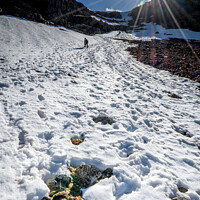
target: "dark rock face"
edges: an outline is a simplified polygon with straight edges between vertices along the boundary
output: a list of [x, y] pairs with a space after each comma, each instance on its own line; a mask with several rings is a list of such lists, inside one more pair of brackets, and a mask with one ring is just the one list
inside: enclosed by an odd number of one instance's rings
[[0, 14], [7, 14], [23, 18], [30, 20], [47, 24], [52, 23], [58, 25], [64, 26], [86, 34], [92, 35], [93, 34], [97, 34], [108, 32], [114, 30], [126, 30], [125, 26], [112, 26], [107, 24], [102, 21], [99, 21], [91, 17], [91, 14], [95, 14], [82, 4], [74, 0], [16, 0], [7, 0], [0, 2]]
[[[80, 21], [80, 16], [85, 17], [85, 18], [90, 17], [90, 13], [88, 9], [82, 4], [73, 0], [49, 0], [48, 3], [48, 5], [45, 13], [47, 17], [47, 19], [51, 21], [60, 24], [58, 25], [63, 25], [68, 24], [69, 20], [71, 23], [72, 24], [76, 24], [79, 19]], [[78, 19], [75, 17], [79, 17]], [[78, 23], [82, 23], [81, 21]]]
[[[165, 1], [155, 0], [151, 0], [151, 2], [149, 2], [140, 7], [135, 8], [131, 11], [130, 16], [133, 16], [133, 25], [139, 14], [139, 19], [138, 24], [140, 24], [143, 22], [154, 22], [163, 26], [166, 28], [177, 28], [177, 22], [181, 28], [187, 28], [196, 31], [200, 31], [200, 11], [199, 13], [200, 7], [200, 1], [196, 0], [169, 0]], [[174, 19], [176, 19], [176, 23], [175, 21]]]
[[97, 11], [99, 12], [95, 12], [98, 14], [105, 17], [110, 18], [115, 18], [122, 19], [122, 17], [120, 13], [120, 12], [115, 11], [111, 12], [103, 12]]
[[139, 61], [145, 64], [150, 65], [154, 67], [159, 69], [168, 71], [175, 75], [185, 77], [200, 83], [200, 59], [199, 61], [200, 55], [200, 42], [192, 41], [188, 43], [184, 40], [178, 39], [171, 39], [169, 40], [162, 40], [140, 41], [129, 41], [130, 43], [134, 43], [139, 45], [136, 47], [129, 47], [127, 50]]
[[44, 19], [45, 18], [41, 15], [43, 14], [48, 4], [48, 0], [33, 0], [35, 1], [27, 0], [7, 0], [5, 1], [1, 1], [0, 3], [0, 7], [2, 10], [2, 12], [0, 14], [6, 14], [13, 15], [18, 17], [25, 18], [29, 20], [35, 21], [48, 24], [48, 21]]

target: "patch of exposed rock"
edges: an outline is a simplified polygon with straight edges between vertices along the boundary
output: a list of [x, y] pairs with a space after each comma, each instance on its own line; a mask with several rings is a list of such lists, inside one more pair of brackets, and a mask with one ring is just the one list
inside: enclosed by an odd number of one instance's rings
[[176, 197], [171, 200], [191, 200], [189, 198], [183, 197]]
[[119, 25], [120, 26], [113, 26], [106, 23], [102, 21], [97, 20], [90, 16], [96, 14], [92, 11], [91, 11], [81, 3], [74, 0], [33, 0], [35, 1], [29, 0], [7, 0], [0, 2], [0, 14], [6, 14], [28, 19], [29, 20], [43, 23], [48, 24], [60, 25], [90, 35], [94, 34], [98, 34], [108, 32], [114, 30], [127, 30], [127, 27]]
[[110, 12], [105, 12], [97, 11], [96, 13], [100, 15], [101, 16], [108, 18], [111, 18], [122, 19], [122, 14], [121, 16], [120, 12], [116, 11]]
[[108, 124], [112, 125], [114, 122], [114, 120], [110, 118], [105, 116], [106, 117], [99, 117], [93, 118], [93, 120], [95, 123], [99, 123], [100, 122], [105, 125]]
[[71, 138], [71, 140], [72, 144], [77, 145], [81, 144], [84, 140], [79, 138]]
[[111, 168], [107, 168], [106, 170], [102, 171], [98, 168], [92, 165], [81, 165], [76, 168], [74, 168], [70, 167], [69, 169], [71, 172], [70, 177], [69, 177], [65, 175], [57, 175], [47, 180], [46, 183], [50, 190], [50, 192], [49, 197], [43, 197], [43, 199], [41, 200], [60, 200], [64, 199], [73, 200], [84, 200], [81, 189], [90, 187], [91, 186], [98, 182], [102, 179], [111, 177], [113, 173]]
[[196, 41], [189, 41], [189, 43], [184, 40], [180, 39], [158, 40], [154, 40], [148, 41], [127, 41], [130, 43], [137, 44], [137, 47], [128, 47], [127, 50], [139, 61], [145, 64], [150, 65], [154, 67], [159, 69], [168, 71], [175, 75], [188, 78], [192, 80], [196, 81], [200, 83], [200, 42]]
[[184, 187], [178, 186], [178, 190], [183, 193], [185, 193], [189, 190], [185, 188]]
[[200, 7], [200, 1], [198, 0], [188, 1], [190, 0], [169, 0], [165, 1], [157, 0], [152, 0], [140, 6], [135, 8], [131, 11], [129, 15], [133, 17], [132, 24], [140, 25], [143, 23], [147, 23], [152, 22], [161, 25], [166, 28], [171, 29], [184, 28], [189, 29], [195, 31], [200, 31], [200, 11], [199, 13]]

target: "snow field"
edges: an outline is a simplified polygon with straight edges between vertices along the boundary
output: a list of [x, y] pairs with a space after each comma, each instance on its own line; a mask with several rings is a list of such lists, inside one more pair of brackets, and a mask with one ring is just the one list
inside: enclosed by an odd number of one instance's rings
[[[200, 96], [197, 88], [198, 84], [187, 79], [174, 76], [167, 72], [155, 69], [138, 62], [125, 51], [128, 44], [111, 39], [117, 35], [117, 32], [90, 37], [68, 30], [63, 31], [58, 28], [1, 15], [0, 22], [2, 47], [0, 51], [0, 109], [1, 113], [0, 120], [1, 133], [0, 138], [0, 166], [1, 188], [0, 199], [6, 199], [39, 200], [49, 192], [45, 183], [47, 179], [56, 174], [70, 174], [68, 167], [71, 166], [75, 167], [81, 164], [92, 164], [103, 170], [109, 167], [113, 168], [113, 176], [109, 179], [105, 179], [84, 191], [83, 197], [87, 200], [107, 200], [158, 199], [162, 200], [181, 195], [194, 200], [200, 200], [200, 164], [198, 147], [200, 139]], [[116, 122], [111, 125], [96, 124], [92, 119], [99, 116], [108, 116]], [[73, 137], [84, 138], [84, 142], [78, 146], [74, 146], [69, 139]], [[89, 49], [82, 49], [84, 36], [89, 39]], [[182, 97], [182, 99], [174, 99], [169, 97], [168, 92], [172, 92]], [[188, 192], [184, 194], [179, 192], [177, 186], [187, 187]], [[179, 133], [185, 131], [192, 137], [187, 137]]]

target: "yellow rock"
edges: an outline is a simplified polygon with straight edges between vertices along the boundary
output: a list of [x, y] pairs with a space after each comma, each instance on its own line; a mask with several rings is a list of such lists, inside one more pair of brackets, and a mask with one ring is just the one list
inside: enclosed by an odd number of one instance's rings
[[84, 200], [84, 198], [80, 196], [75, 196], [77, 197], [72, 196], [68, 196], [67, 199], [68, 200]]
[[75, 145], [78, 145], [82, 143], [83, 141], [84, 140], [80, 139], [71, 138], [71, 142]]
[[59, 192], [54, 195], [51, 199], [54, 200], [65, 200], [67, 197], [68, 193], [65, 191], [61, 191], [63, 192]]

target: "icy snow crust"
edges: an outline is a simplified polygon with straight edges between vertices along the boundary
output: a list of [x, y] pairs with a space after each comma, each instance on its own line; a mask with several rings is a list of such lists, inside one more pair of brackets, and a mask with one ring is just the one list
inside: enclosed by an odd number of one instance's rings
[[[28, 200], [39, 200], [49, 192], [45, 182], [51, 176], [57, 174], [69, 174], [68, 166], [76, 167], [81, 164], [92, 164], [103, 170], [109, 167], [113, 168], [113, 177], [105, 179], [85, 190], [83, 195], [86, 200], [162, 200], [179, 195], [189, 197], [193, 200], [200, 200], [200, 151], [196, 145], [200, 145], [200, 97], [196, 83], [184, 78], [174, 76], [165, 71], [160, 71], [140, 63], [131, 57], [125, 50], [129, 44], [112, 39], [117, 33], [115, 32], [108, 34], [89, 37], [89, 48], [82, 50], [84, 35], [68, 30], [63, 31], [58, 28], [5, 16], [0, 16], [0, 38], [1, 42], [0, 57], [0, 185], [0, 199], [9, 200], [13, 199]], [[112, 125], [95, 124], [92, 118], [99, 116], [109, 116], [116, 122]], [[85, 137], [84, 142], [77, 147], [70, 142], [71, 137]], [[182, 99], [173, 99], [169, 97], [167, 91], [173, 92], [182, 97]], [[187, 188], [188, 192], [184, 194], [178, 191], [177, 185]], [[193, 137], [190, 138], [184, 136], [177, 132], [185, 131]]]

